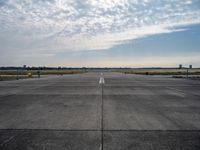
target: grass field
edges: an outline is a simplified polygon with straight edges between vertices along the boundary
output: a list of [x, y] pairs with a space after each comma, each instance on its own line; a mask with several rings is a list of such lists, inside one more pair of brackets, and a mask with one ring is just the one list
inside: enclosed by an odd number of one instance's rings
[[[185, 69], [134, 69], [130, 70], [122, 71], [122, 73], [129, 74], [134, 74], [149, 75], [187, 75], [187, 70]], [[189, 69], [188, 71], [188, 75], [200, 75], [200, 69]]]
[[40, 70], [38, 73], [38, 70], [0, 70], [0, 80], [11, 80], [20, 79], [31, 78], [38, 77], [39, 74], [41, 76], [46, 75], [59, 75], [76, 74], [83, 73], [86, 71], [82, 70]]
[[[145, 69], [133, 69], [115, 70], [115, 72], [119, 72], [127, 74], [131, 74], [148, 75], [187, 75], [187, 70], [185, 69], [158, 69], [149, 68]], [[0, 70], [0, 80], [10, 80], [21, 79], [38, 77], [38, 70]], [[71, 70], [39, 70], [39, 72], [40, 76], [47, 75], [61, 75], [74, 74], [78, 74], [86, 72], [84, 69], [73, 70], [73, 69]], [[188, 71], [188, 75], [200, 75], [200, 69], [195, 69], [195, 68], [193, 69], [189, 69]], [[113, 71], [112, 69], [109, 71]]]
[[[86, 71], [78, 70], [41, 70], [39, 71], [40, 75], [59, 75], [72, 74], [83, 73]], [[27, 70], [8, 70], [4, 71], [5, 70], [1, 71], [0, 70], [0, 75], [26, 75], [30, 74], [34, 75], [38, 75], [38, 71], [36, 70], [29, 70], [31, 71]]]

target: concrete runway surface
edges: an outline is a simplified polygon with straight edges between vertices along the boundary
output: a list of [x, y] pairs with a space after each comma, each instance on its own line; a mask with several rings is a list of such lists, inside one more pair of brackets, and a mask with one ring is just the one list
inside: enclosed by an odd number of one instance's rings
[[149, 76], [135, 75], [128, 75], [117, 73], [111, 73], [107, 72], [101, 73], [96, 72], [74, 75], [54, 76], [37, 79], [31, 79], [12, 81], [4, 81], [0, 82], [0, 150], [200, 150], [200, 81], [181, 79], [165, 78]]

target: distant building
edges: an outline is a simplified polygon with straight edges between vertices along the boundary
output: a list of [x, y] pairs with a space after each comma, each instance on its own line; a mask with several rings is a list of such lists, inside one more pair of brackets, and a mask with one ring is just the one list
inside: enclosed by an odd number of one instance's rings
[[26, 69], [26, 65], [23, 65], [23, 68]]
[[192, 65], [189, 65], [189, 69], [192, 69]]
[[179, 66], [179, 69], [182, 69], [183, 68], [181, 63]]

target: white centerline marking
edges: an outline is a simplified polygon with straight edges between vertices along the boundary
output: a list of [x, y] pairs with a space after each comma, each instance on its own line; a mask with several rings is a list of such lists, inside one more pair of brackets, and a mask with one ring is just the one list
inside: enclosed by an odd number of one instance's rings
[[100, 143], [100, 147], [99, 150], [102, 150], [102, 143]]
[[99, 84], [104, 84], [105, 82], [103, 77], [100, 77]]

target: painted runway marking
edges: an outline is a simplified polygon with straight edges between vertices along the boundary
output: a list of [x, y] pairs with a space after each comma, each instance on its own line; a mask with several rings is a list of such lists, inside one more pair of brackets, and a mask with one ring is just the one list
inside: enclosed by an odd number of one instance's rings
[[100, 147], [99, 150], [102, 150], [102, 143], [100, 143]]
[[100, 77], [99, 84], [105, 84], [104, 78], [102, 77]]
[[173, 95], [178, 96], [183, 98], [186, 97], [185, 93], [184, 93], [181, 91], [175, 88], [168, 87], [169, 90], [167, 92], [171, 95]]

